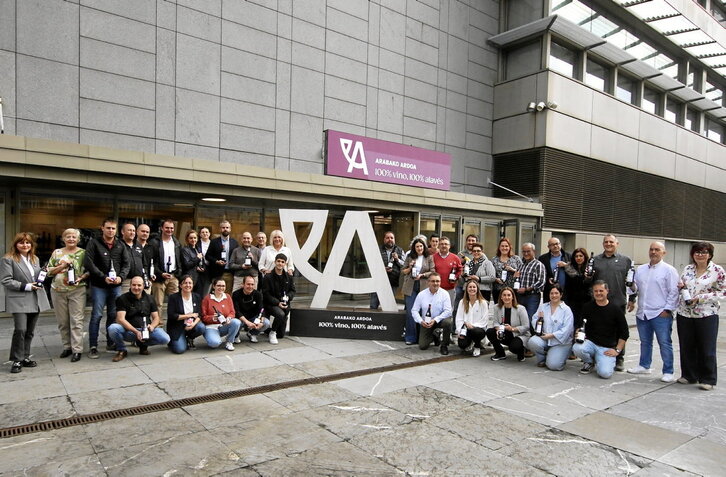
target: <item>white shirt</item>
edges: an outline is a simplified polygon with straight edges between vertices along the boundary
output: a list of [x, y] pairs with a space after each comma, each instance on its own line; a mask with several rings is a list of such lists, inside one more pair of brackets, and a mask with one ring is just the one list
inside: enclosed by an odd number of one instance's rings
[[193, 305], [193, 296], [191, 296], [188, 300], [183, 298], [183, 295], [182, 298], [183, 306], [184, 310], [184, 314], [189, 314], [193, 313], [194, 310]]
[[457, 309], [456, 320], [456, 325], [455, 329], [459, 330], [463, 327], [465, 322], [471, 323], [474, 327], [486, 329], [488, 324], [489, 310], [488, 302], [476, 300], [473, 305], [470, 305], [468, 312], [465, 312], [465, 307], [464, 300], [469, 299], [466, 295], [461, 301]]
[[450, 318], [452, 314], [451, 300], [448, 292], [440, 288], [434, 295], [428, 287], [417, 295], [414, 304], [412, 308], [411, 313], [416, 323], [421, 323], [428, 309], [431, 304], [431, 316], [436, 322], [440, 322], [447, 318]]
[[644, 264], [639, 266], [636, 271], [634, 279], [636, 289], [638, 293], [638, 306], [636, 314], [636, 318], [649, 320], [657, 317], [665, 310], [673, 312], [677, 308], [679, 297], [678, 283], [679, 279], [677, 271], [669, 264], [661, 261], [654, 265]]
[[[175, 245], [173, 239], [166, 241], [162, 239], [163, 250], [164, 250], [163, 264], [161, 264], [165, 272], [170, 273], [176, 270], [177, 266], [175, 256]], [[169, 262], [171, 263], [171, 267], [166, 267]]]

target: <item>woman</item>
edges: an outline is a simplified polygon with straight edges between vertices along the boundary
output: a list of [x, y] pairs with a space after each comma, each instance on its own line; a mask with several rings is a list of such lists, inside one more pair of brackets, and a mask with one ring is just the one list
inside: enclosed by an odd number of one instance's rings
[[717, 357], [716, 353], [719, 318], [719, 298], [726, 298], [726, 274], [723, 268], [713, 262], [714, 246], [707, 242], [697, 242], [691, 247], [690, 254], [693, 263], [686, 266], [681, 276], [681, 297], [677, 312], [677, 326], [680, 349], [681, 377], [677, 381], [682, 384], [699, 383], [699, 387], [704, 390], [712, 390], [717, 383]]
[[190, 275], [182, 275], [180, 282], [180, 291], [169, 296], [168, 307], [168, 317], [166, 329], [170, 338], [169, 347], [174, 354], [182, 354], [188, 349], [194, 349], [193, 339], [205, 333], [205, 326], [201, 321], [202, 301], [199, 295], [193, 292], [194, 281]]
[[5, 311], [13, 314], [14, 328], [10, 351], [11, 373], [20, 373], [23, 367], [37, 367], [37, 362], [30, 359], [30, 348], [39, 313], [51, 309], [44, 288], [36, 284], [41, 270], [38, 258], [35, 254], [35, 244], [30, 233], [22, 232], [16, 235], [8, 252], [0, 261], [0, 282], [5, 288]]
[[562, 300], [562, 288], [559, 283], [555, 283], [549, 294], [550, 302], [541, 304], [538, 311], [532, 318], [532, 327], [537, 331], [537, 323], [541, 318], [543, 322], [541, 334], [530, 338], [528, 342], [528, 348], [536, 355], [538, 367], [546, 367], [551, 370], [558, 371], [564, 369], [566, 361], [571, 351], [574, 328], [572, 311]]
[[[514, 282], [514, 274], [521, 265], [522, 261], [520, 257], [516, 255], [509, 239], [505, 237], [499, 240], [496, 256], [491, 260], [494, 267], [496, 276], [493, 286], [493, 300], [497, 302], [501, 290], [506, 287], [512, 287]], [[502, 272], [506, 270], [507, 274], [506, 280], [502, 280]]]
[[485, 338], [489, 312], [488, 301], [483, 297], [478, 284], [473, 281], [469, 281], [466, 286], [465, 295], [462, 299], [457, 309], [455, 322], [455, 326], [458, 336], [458, 346], [466, 352], [471, 351], [473, 357], [478, 357], [481, 352], [481, 340]]
[[525, 360], [524, 355], [527, 343], [531, 334], [528, 315], [525, 307], [517, 303], [514, 289], [506, 287], [499, 292], [499, 299], [495, 307], [492, 327], [488, 329], [486, 334], [496, 353], [489, 359], [496, 361], [506, 359], [506, 354], [502, 345], [508, 346], [509, 351], [517, 355], [517, 359], [521, 362]]
[[567, 277], [565, 288], [565, 303], [572, 309], [575, 330], [582, 326], [582, 308], [584, 304], [592, 299], [590, 291], [590, 285], [584, 282], [585, 271], [587, 264], [588, 254], [585, 248], [577, 248], [573, 251], [571, 262], [566, 265], [565, 270]]
[[434, 265], [432, 257], [429, 254], [424, 240], [418, 238], [413, 240], [410, 249], [404, 262], [402, 290], [405, 299], [406, 317], [404, 336], [405, 344], [412, 345], [418, 343], [417, 330], [417, 325], [411, 313], [415, 299], [420, 291], [427, 288], [427, 283], [428, 277], [434, 270]]
[[201, 295], [200, 292], [201, 288], [200, 283], [200, 279], [205, 270], [204, 265], [204, 255], [197, 249], [198, 237], [197, 232], [191, 229], [185, 235], [186, 246], [182, 248], [181, 252], [182, 268], [182, 275], [189, 275], [194, 284], [194, 292]]
[[198, 241], [196, 245], [197, 252], [202, 254], [201, 268], [204, 270], [198, 273], [198, 276], [195, 282], [194, 292], [203, 297], [210, 291], [210, 279], [208, 265], [207, 261], [204, 259], [211, 241], [210, 237], [211, 233], [209, 227], [200, 227], [198, 235]]
[[468, 282], [472, 281], [477, 283], [482, 295], [487, 302], [491, 300], [492, 296], [492, 285], [496, 276], [496, 272], [492, 263], [483, 252], [483, 245], [480, 243], [474, 243], [472, 247], [472, 252], [473, 258], [468, 262], [469, 266], [469, 275], [464, 279]]
[[51, 295], [63, 347], [60, 358], [71, 356], [71, 362], [76, 362], [80, 360], [83, 352], [83, 332], [86, 301], [86, 280], [90, 274], [84, 268], [85, 250], [79, 247], [80, 231], [74, 228], [64, 230], [61, 236], [65, 246], [52, 252], [48, 265], [48, 275], [53, 277], [51, 285]]
[[220, 346], [222, 336], [228, 336], [224, 347], [229, 351], [233, 351], [234, 347], [233, 343], [239, 331], [241, 325], [241, 321], [235, 317], [235, 310], [231, 296], [225, 293], [226, 284], [223, 278], [216, 278], [213, 282], [213, 291], [205, 297], [202, 303], [202, 320], [205, 327], [204, 336], [210, 348], [216, 348]]
[[275, 258], [279, 253], [283, 253], [287, 258], [287, 263], [286, 267], [289, 275], [292, 275], [294, 271], [294, 267], [292, 261], [292, 255], [290, 249], [284, 245], [284, 236], [281, 230], [273, 230], [270, 235], [270, 238], [272, 245], [265, 247], [261, 252], [259, 262], [259, 271], [263, 276], [271, 273], [275, 266]]

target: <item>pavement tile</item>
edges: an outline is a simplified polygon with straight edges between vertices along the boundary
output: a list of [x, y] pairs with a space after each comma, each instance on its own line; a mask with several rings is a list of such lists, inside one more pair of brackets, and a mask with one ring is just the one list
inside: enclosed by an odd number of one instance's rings
[[235, 349], [235, 353], [227, 353], [223, 355], [205, 357], [205, 361], [215, 366], [224, 372], [228, 373], [238, 371], [251, 370], [276, 366], [282, 363], [276, 359], [263, 352], [251, 351], [244, 353], [237, 353]]
[[402, 472], [391, 466], [346, 442], [337, 442], [327, 446], [310, 449], [295, 455], [266, 462], [252, 467], [263, 476], [286, 476], [295, 477], [303, 475], [347, 476], [353, 475], [358, 476], [400, 476]]
[[135, 476], [146, 477], [150, 476], [193, 475], [206, 476], [237, 469], [243, 465], [238, 454], [232, 451], [213, 434], [205, 431], [185, 434], [175, 434], [152, 443], [141, 443], [130, 440], [128, 446], [99, 453], [98, 456], [108, 476]]
[[183, 409], [200, 423], [208, 430], [224, 426], [230, 426], [240, 423], [259, 419], [263, 417], [282, 415], [292, 412], [264, 395], [252, 395], [184, 407]]
[[579, 436], [621, 449], [651, 459], [658, 460], [664, 455], [692, 439], [690, 436], [633, 420], [617, 416], [604, 412], [596, 412], [557, 427], [563, 430]]
[[468, 440], [463, 440], [447, 432], [443, 432], [427, 422], [415, 421], [408, 424], [389, 429], [359, 435], [348, 441], [353, 445], [410, 475], [518, 475], [537, 476], [546, 474], [528, 465], [511, 458], [489, 450]]
[[147, 375], [138, 368], [134, 366], [124, 366], [120, 367], [97, 371], [91, 371], [60, 376], [68, 394], [77, 394], [91, 391], [124, 387], [139, 384], [152, 383]]
[[338, 386], [349, 391], [362, 396], [369, 396], [377, 394], [383, 394], [388, 392], [415, 386], [413, 382], [399, 377], [395, 377], [388, 373], [383, 372], [335, 381], [333, 383]]
[[351, 392], [329, 383], [322, 383], [284, 389], [267, 393], [265, 395], [280, 404], [291, 410], [296, 411], [353, 399], [357, 396]]
[[301, 370], [288, 365], [279, 365], [270, 367], [229, 373], [229, 375], [241, 381], [247, 387], [252, 387], [273, 384], [301, 379], [309, 378], [312, 376]]
[[370, 341], [362, 340], [348, 340], [341, 342], [335, 341], [337, 342], [317, 344], [314, 347], [334, 357], [339, 357], [359, 355], [373, 353], [381, 351], [382, 347]]
[[531, 392], [526, 392], [488, 401], [487, 405], [506, 412], [549, 426], [556, 426], [568, 422], [586, 415], [593, 410], [573, 401], [559, 396], [550, 397]]
[[364, 356], [359, 355], [342, 357], [341, 359], [352, 363], [361, 368], [372, 368], [410, 362], [410, 360], [391, 351], [379, 351], [381, 352], [371, 353]]
[[294, 454], [300, 453], [311, 448], [328, 446], [341, 440], [332, 433], [327, 431], [297, 414], [268, 417], [242, 423], [232, 426], [216, 428], [214, 435], [240, 456], [242, 463], [253, 465]]
[[86, 433], [91, 440], [95, 449], [99, 454], [106, 451], [113, 450], [117, 451], [126, 447], [153, 443], [166, 440], [175, 436], [196, 432], [203, 431], [204, 427], [195, 419], [179, 408], [172, 410], [120, 418], [97, 423], [84, 425]]
[[427, 385], [439, 381], [443, 381], [463, 376], [463, 374], [459, 372], [441, 368], [439, 364], [432, 364], [434, 365], [408, 368], [389, 372], [390, 376], [397, 378], [401, 378], [407, 381], [412, 382], [416, 385]]
[[26, 424], [30, 424], [42, 421], [66, 418], [75, 415], [74, 409], [66, 395], [62, 396], [8, 403], [0, 405], [0, 428], [5, 427], [13, 427]]
[[[13, 381], [8, 381], [0, 383], [0, 404], [15, 402], [22, 402], [30, 400], [41, 399], [49, 397], [62, 396], [66, 394], [66, 390], [60, 377], [56, 375], [54, 376], [36, 377], [21, 379]], [[21, 372], [20, 374], [26, 374]]]
[[614, 391], [602, 389], [596, 387], [597, 381], [593, 382], [593, 379], [601, 380], [600, 378], [590, 375], [586, 376], [580, 375], [581, 379], [575, 382], [561, 381], [555, 382], [547, 386], [535, 389], [534, 394], [556, 399], [564, 399], [592, 410], [604, 410], [631, 399], [630, 396], [621, 394]]
[[639, 477], [697, 477], [698, 474], [696, 474], [679, 469], [669, 465], [654, 461], [651, 461], [649, 464], [631, 475]]
[[417, 386], [370, 397], [372, 400], [379, 403], [415, 418], [425, 419], [446, 412], [457, 413], [461, 412], [465, 409], [472, 406], [472, 402], [423, 386]]
[[331, 355], [315, 348], [299, 348], [277, 349], [265, 352], [266, 354], [282, 363], [291, 364], [328, 359]]
[[613, 448], [557, 430], [549, 430], [534, 436], [527, 436], [500, 451], [516, 460], [520, 460], [553, 475], [578, 477], [583, 476], [618, 475], [629, 475], [639, 470], [638, 460], [634, 459], [625, 453]]
[[400, 412], [382, 405], [368, 398], [360, 398], [355, 400], [336, 403], [309, 409], [300, 412], [301, 415], [340, 437], [346, 440], [363, 433], [372, 432], [383, 429], [388, 429], [410, 422], [413, 418]]
[[706, 439], [695, 438], [666, 454], [660, 460], [665, 463], [687, 471], [706, 476], [724, 476], [724, 461], [726, 454], [726, 446], [718, 444]]
[[92, 455], [82, 456], [66, 459], [63, 455], [54, 457], [50, 460], [39, 465], [23, 469], [22, 474], [24, 476], [36, 477], [55, 476], [89, 476], [106, 475], [97, 455], [93, 454]]
[[81, 393], [72, 394], [68, 396], [76, 413], [80, 415], [120, 409], [161, 402], [170, 400], [169, 396], [154, 383], [149, 383], [113, 389], [98, 390]]
[[6, 473], [10, 475], [20, 475], [22, 470], [33, 467], [45, 462], [52, 462], [60, 456], [67, 460], [78, 457], [94, 457], [95, 453], [87, 435], [80, 426], [71, 428], [6, 438], [0, 440], [0, 473]]
[[139, 365], [138, 369], [147, 375], [154, 382], [161, 382], [172, 379], [186, 379], [216, 375], [220, 375], [224, 372], [217, 367], [203, 359], [193, 360], [161, 363], [150, 362], [149, 364]]
[[171, 379], [159, 382], [155, 385], [162, 390], [172, 399], [177, 399], [200, 396], [221, 392], [231, 391], [241, 389], [247, 387], [243, 382], [231, 375], [225, 374], [216, 374], [212, 376], [202, 376], [191, 379]]
[[356, 363], [336, 357], [332, 358], [315, 361], [310, 361], [293, 365], [294, 367], [302, 370], [308, 374], [314, 376], [321, 376], [359, 370], [362, 363]]

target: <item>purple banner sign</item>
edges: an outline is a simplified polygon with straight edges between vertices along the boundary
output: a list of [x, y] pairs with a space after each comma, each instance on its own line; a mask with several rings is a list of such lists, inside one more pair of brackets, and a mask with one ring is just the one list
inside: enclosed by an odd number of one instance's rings
[[450, 190], [451, 157], [449, 154], [331, 130], [326, 130], [326, 174], [343, 177], [443, 190]]

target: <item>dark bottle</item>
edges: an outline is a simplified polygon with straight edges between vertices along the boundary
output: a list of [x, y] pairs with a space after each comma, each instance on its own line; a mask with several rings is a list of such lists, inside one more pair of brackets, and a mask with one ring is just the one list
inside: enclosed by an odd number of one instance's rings
[[538, 336], [542, 336], [543, 332], [543, 328], [544, 320], [543, 316], [539, 316], [537, 322], [536, 320], [535, 329], [535, 334]]
[[501, 278], [502, 282], [506, 282], [507, 280], [508, 275], [508, 271], [506, 269], [502, 269], [501, 276]]
[[505, 336], [505, 326], [504, 324], [500, 324], [497, 329], [497, 337], [499, 341], [500, 341], [504, 340]]
[[67, 281], [69, 286], [72, 286], [76, 285], [76, 275], [74, 266], [71, 262], [67, 271]]
[[148, 340], [149, 338], [149, 330], [147, 324], [147, 318], [145, 315], [143, 318], [142, 341]]
[[626, 278], [625, 283], [627, 287], [629, 287], [633, 285], [635, 269], [634, 266], [631, 265], [626, 275]]
[[591, 256], [586, 266], [585, 273], [585, 274], [589, 276], [593, 275], [594, 271], [594, 252], [591, 252]]
[[245, 258], [244, 262], [244, 266], [251, 266], [251, 257], [249, 253], [248, 253]]
[[453, 283], [456, 282], [457, 278], [456, 276], [455, 269], [452, 267], [451, 271], [448, 277], [449, 282]]
[[468, 260], [467, 260], [464, 266], [463, 272], [463, 276], [466, 277], [470, 274], [470, 264]]
[[221, 260], [226, 262], [227, 260], [227, 251], [224, 249], [222, 249], [220, 254], [220, 258]]
[[[149, 278], [145, 269], [142, 266], [142, 271], [144, 284], [144, 288], [147, 289], [150, 287], [150, 283]], [[152, 267], [153, 270], [153, 264], [151, 267]]]
[[167, 259], [166, 268], [167, 273], [172, 273], [172, 268], [171, 257], [170, 255]]
[[226, 323], [227, 320], [221, 312], [215, 307], [213, 307], [213, 309], [216, 315], [217, 321], [222, 324]]
[[35, 285], [39, 287], [43, 287], [45, 280], [47, 276], [47, 267], [42, 267], [36, 280], [36, 281]]
[[108, 278], [111, 280], [115, 281], [117, 277], [116, 271], [114, 265], [113, 260], [111, 260], [110, 267], [108, 274]]
[[257, 316], [253, 322], [254, 324], [258, 324], [262, 322], [263, 318], [264, 310], [264, 308], [261, 308], [259, 315]]
[[428, 307], [427, 311], [425, 314], [424, 321], [427, 322], [431, 321], [432, 315], [431, 308], [431, 304], [429, 304]]
[[585, 328], [587, 320], [588, 319], [584, 318], [583, 321], [582, 325], [578, 331], [576, 337], [575, 341], [578, 343], [584, 343], [584, 342], [586, 338]]
[[283, 291], [281, 302], [283, 305], [287, 306], [289, 302], [289, 298], [286, 292], [287, 291]]
[[[154, 263], [153, 259], [151, 259], [149, 271], [149, 276], [153, 279], [155, 275], [155, 270]], [[146, 288], [148, 288], [147, 286]]]
[[514, 284], [513, 285], [513, 289], [516, 291], [521, 287], [519, 279], [515, 278]]
[[559, 272], [559, 267], [555, 266], [552, 270], [553, 276], [553, 283], [557, 283], [558, 282]]

